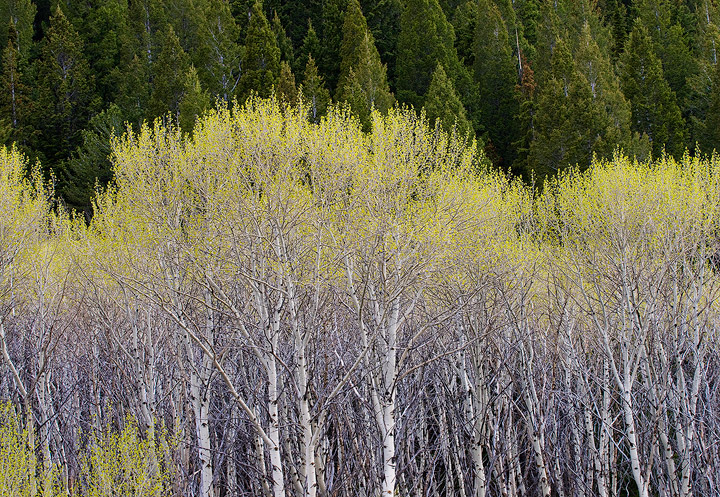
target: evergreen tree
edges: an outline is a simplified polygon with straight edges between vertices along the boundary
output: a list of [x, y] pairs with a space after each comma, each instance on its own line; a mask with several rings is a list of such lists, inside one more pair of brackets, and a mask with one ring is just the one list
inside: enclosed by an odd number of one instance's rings
[[425, 101], [425, 111], [429, 122], [441, 126], [449, 133], [455, 132], [463, 136], [473, 134], [472, 124], [468, 119], [465, 109], [455, 90], [453, 83], [447, 76], [441, 64], [438, 63], [432, 77], [431, 83]]
[[627, 149], [630, 145], [632, 134], [630, 127], [631, 114], [630, 105], [622, 93], [620, 82], [613, 69], [609, 54], [602, 54], [600, 47], [592, 36], [590, 27], [587, 22], [582, 30], [575, 56], [577, 70], [582, 74], [590, 86], [593, 102], [597, 109], [598, 121], [595, 126], [602, 137], [603, 146], [596, 146], [593, 151], [600, 156], [609, 157], [613, 152], [615, 147], [619, 146]]
[[345, 12], [348, 4], [348, 0], [324, 0], [322, 6], [322, 30], [321, 34], [322, 46], [322, 52], [317, 62], [320, 72], [324, 77], [328, 88], [332, 90], [337, 88], [341, 71], [340, 67], [341, 55], [340, 51], [343, 38], [343, 31]]
[[58, 194], [68, 206], [84, 213], [89, 217], [91, 213], [91, 202], [96, 185], [103, 188], [112, 180], [112, 172], [110, 159], [111, 149], [111, 137], [118, 137], [125, 131], [123, 113], [120, 108], [115, 105], [111, 106], [93, 117], [90, 121], [88, 127], [81, 132], [82, 142], [69, 159], [58, 169]]
[[230, 10], [230, 5], [227, 0], [219, 0], [207, 4], [203, 17], [200, 34], [200, 43], [195, 52], [194, 63], [198, 73], [202, 86], [212, 94], [217, 96], [229, 102], [235, 94], [241, 73], [241, 48], [238, 42], [240, 30]]
[[243, 60], [243, 71], [239, 83], [239, 95], [243, 101], [254, 91], [263, 98], [269, 96], [277, 80], [280, 70], [280, 52], [273, 32], [268, 21], [263, 12], [260, 3], [256, 2], [252, 7], [245, 45], [245, 52]]
[[[337, 94], [337, 101], [342, 102], [347, 102], [352, 110], [357, 114], [365, 130], [369, 130], [371, 125], [371, 111], [375, 109], [381, 112], [386, 112], [394, 103], [394, 98], [389, 89], [386, 77], [386, 68], [382, 63], [373, 41], [372, 34], [366, 31], [352, 52], [347, 52], [341, 63], [341, 67], [347, 68], [347, 72], [342, 74]], [[349, 40], [354, 39], [356, 26], [350, 16], [353, 3], [357, 4], [357, 0], [351, 0], [346, 18], [346, 23], [344, 31], [349, 36], [343, 38], [343, 48], [349, 48]]]
[[172, 26], [167, 24], [161, 39], [157, 61], [152, 65], [153, 84], [148, 111], [148, 117], [152, 119], [162, 116], [169, 112], [175, 119], [179, 120], [180, 105], [185, 92], [186, 78], [190, 70], [190, 56], [183, 50]]
[[602, 114], [600, 106], [593, 100], [590, 85], [585, 77], [577, 70], [569, 48], [563, 39], [558, 39], [555, 46], [549, 76], [538, 89], [534, 121], [534, 139], [529, 148], [528, 166], [537, 179], [541, 181], [546, 177], [568, 166], [578, 165], [582, 168], [588, 168], [594, 152], [603, 146], [602, 139]]
[[183, 94], [179, 106], [179, 116], [178, 121], [183, 131], [191, 132], [194, 127], [197, 116], [201, 114], [210, 107], [210, 98], [206, 91], [203, 90], [196, 69], [191, 65], [185, 76], [184, 81]]
[[720, 154], [720, 63], [715, 65], [715, 73], [713, 77], [710, 94], [711, 96], [704, 124], [704, 131], [701, 149], [708, 153], [714, 151]]
[[[0, 2], [0, 26], [4, 28], [11, 22], [15, 28], [14, 36], [16, 37], [14, 44], [21, 59], [27, 60], [30, 54], [30, 50], [33, 38], [33, 25], [37, 10], [35, 4], [30, 0], [4, 0]], [[0, 46], [7, 46], [8, 39], [5, 36], [9, 35], [7, 31], [3, 31], [0, 40]]]
[[295, 59], [292, 41], [288, 37], [282, 24], [276, 12], [274, 12], [272, 23], [272, 30], [276, 38], [278, 47], [280, 51], [280, 61], [286, 61], [292, 65]]
[[480, 14], [477, 1], [473, 0], [469, 0], [458, 6], [452, 19], [453, 28], [456, 35], [456, 47], [459, 59], [467, 66], [472, 67], [475, 61], [475, 35], [479, 22]]
[[85, 53], [96, 80], [96, 89], [102, 100], [106, 102], [115, 101], [119, 96], [118, 92], [120, 88], [124, 70], [140, 48], [130, 29], [129, 16], [129, 10], [127, 0], [108, 0], [89, 10], [81, 23], [79, 32], [85, 43]]
[[279, 101], [293, 105], [297, 100], [298, 93], [295, 81], [295, 77], [287, 61], [282, 61], [280, 73], [275, 89], [276, 94]]
[[308, 21], [308, 29], [295, 62], [296, 63], [295, 72], [299, 73], [304, 70], [311, 55], [315, 60], [322, 52], [322, 48], [319, 39], [311, 21]]
[[397, 59], [397, 46], [399, 30], [399, 20], [403, 8], [401, 0], [362, 0], [361, 5], [364, 14], [367, 21], [368, 27], [372, 34], [382, 62], [388, 69], [388, 80], [391, 85], [395, 80], [395, 71]]
[[58, 6], [51, 18], [43, 42], [41, 58], [37, 62], [35, 70], [38, 77], [38, 103], [34, 113], [35, 127], [42, 132], [37, 147], [46, 160], [43, 165], [50, 166], [66, 158], [79, 143], [80, 133], [87, 123], [92, 109], [96, 104], [93, 100], [94, 80], [88, 63], [84, 56], [82, 40]]
[[437, 0], [408, 0], [400, 18], [400, 29], [397, 53], [397, 91], [399, 100], [418, 107], [429, 87], [432, 75], [438, 63], [443, 66], [451, 80], [455, 81], [458, 75], [460, 66], [455, 48], [455, 35], [452, 26], [447, 20]]
[[119, 95], [116, 101], [126, 119], [131, 123], [139, 127], [148, 114], [150, 103], [152, 89], [151, 84], [151, 68], [147, 58], [142, 54], [133, 56], [133, 58], [124, 69], [119, 85]]
[[340, 45], [340, 71], [338, 81], [337, 94], [345, 86], [348, 80], [351, 68], [357, 68], [362, 58], [365, 54], [363, 44], [366, 38], [370, 39], [374, 43], [358, 0], [349, 0], [342, 28], [342, 41]]
[[312, 122], [318, 122], [321, 116], [323, 116], [330, 102], [330, 95], [324, 84], [322, 76], [319, 73], [311, 54], [307, 62], [304, 73], [304, 79], [299, 91], [309, 106], [309, 117]]
[[487, 134], [489, 141], [495, 148], [503, 163], [512, 164], [515, 158], [512, 144], [519, 138], [518, 123], [514, 118], [518, 111], [518, 103], [515, 97], [515, 88], [518, 82], [518, 74], [506, 26], [498, 8], [491, 0], [479, 0], [478, 5], [481, 22], [477, 23], [474, 41], [475, 62], [474, 67], [475, 78], [479, 85], [480, 122]]
[[624, 94], [631, 104], [632, 118], [632, 129], [640, 133], [646, 133], [651, 140], [653, 154], [658, 156], [663, 149], [676, 157], [682, 155], [685, 147], [685, 127], [675, 95], [664, 78], [661, 63], [654, 53], [652, 41], [645, 27], [639, 22], [630, 34], [625, 50], [620, 60], [621, 68], [621, 78]]
[[30, 89], [26, 86], [24, 72], [25, 64], [19, 52], [17, 35], [15, 31], [15, 25], [12, 21], [9, 26], [9, 33], [6, 47], [2, 53], [2, 74], [0, 82], [2, 86], [0, 105], [0, 115], [5, 122], [4, 144], [8, 145], [12, 142], [18, 142], [21, 148], [28, 143], [28, 137], [26, 133], [30, 131], [27, 127], [27, 120], [31, 110]]

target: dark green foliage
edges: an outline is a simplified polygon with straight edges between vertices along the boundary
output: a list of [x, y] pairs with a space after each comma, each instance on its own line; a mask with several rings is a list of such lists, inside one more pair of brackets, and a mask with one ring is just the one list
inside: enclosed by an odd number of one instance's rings
[[169, 112], [175, 119], [179, 119], [180, 105], [184, 95], [186, 86], [186, 78], [190, 69], [190, 56], [183, 50], [172, 26], [168, 24], [165, 29], [160, 43], [160, 49], [157, 60], [152, 66], [153, 84], [149, 105], [148, 117], [152, 119], [162, 116]]
[[104, 187], [112, 180], [112, 175], [110, 158], [111, 150], [110, 139], [121, 135], [124, 131], [124, 121], [121, 109], [113, 104], [109, 108], [98, 114], [91, 119], [87, 128], [82, 131], [82, 142], [69, 159], [58, 170], [58, 194], [68, 206], [87, 214], [91, 213], [91, 202], [96, 186]]
[[713, 79], [710, 93], [711, 97], [704, 128], [705, 132], [703, 138], [702, 150], [709, 152], [715, 151], [720, 153], [720, 63], [715, 65], [715, 73]]
[[303, 82], [299, 90], [305, 100], [309, 106], [309, 117], [312, 122], [318, 122], [319, 118], [324, 114], [330, 102], [330, 95], [324, 84], [322, 76], [318, 72], [317, 67], [312, 56], [309, 56], [305, 69]]
[[240, 78], [238, 94], [241, 100], [246, 99], [253, 91], [262, 97], [269, 96], [276, 82], [280, 72], [280, 53], [275, 36], [266, 17], [263, 12], [260, 3], [256, 2], [252, 8], [245, 43], [245, 51], [243, 59], [242, 73]]
[[7, 45], [2, 53], [2, 73], [0, 81], [0, 122], [3, 128], [2, 143], [8, 145], [12, 142], [18, 142], [21, 146], [27, 144], [30, 137], [28, 134], [32, 131], [28, 126], [27, 120], [31, 114], [31, 98], [30, 89], [26, 84], [25, 70], [26, 66], [18, 50], [18, 39], [15, 29], [15, 24], [11, 23], [8, 30]]
[[288, 37], [282, 24], [276, 12], [274, 12], [272, 23], [272, 30], [275, 36], [280, 53], [280, 61], [286, 61], [292, 65], [295, 58], [292, 41]]
[[317, 59], [321, 55], [322, 51], [320, 41], [311, 21], [308, 21], [308, 29], [295, 61], [295, 71], [299, 73], [303, 71], [306, 66], [311, 55], [313, 59]]
[[458, 6], [452, 19], [452, 22], [456, 36], [456, 47], [459, 59], [466, 65], [472, 67], [475, 60], [475, 35], [478, 24], [479, 14], [478, 2], [474, 0], [469, 0]]
[[212, 94], [229, 102], [235, 94], [241, 73], [241, 48], [238, 43], [239, 29], [231, 13], [230, 6], [227, 0], [216, 0], [206, 5], [200, 30], [200, 44], [195, 51], [194, 63], [202, 85]]
[[0, 3], [0, 27], [2, 27], [2, 32], [0, 32], [0, 47], [7, 47], [8, 37], [8, 32], [6, 28], [10, 22], [16, 27], [14, 34], [15, 38], [14, 43], [17, 51], [22, 59], [26, 59], [29, 55], [33, 37], [33, 24], [37, 10], [35, 4], [28, 0], [2, 0]]
[[488, 140], [496, 149], [501, 162], [511, 164], [515, 159], [512, 144], [518, 139], [519, 131], [514, 117], [518, 112], [518, 107], [514, 92], [519, 79], [518, 71], [505, 23], [497, 6], [490, 0], [479, 0], [478, 5], [481, 22], [477, 23], [474, 41], [474, 50], [475, 54], [474, 73], [479, 88], [480, 122], [487, 134]]
[[438, 64], [436, 69], [433, 74], [430, 86], [425, 101], [425, 110], [429, 123], [442, 126], [446, 131], [450, 133], [454, 132], [463, 136], [473, 134], [473, 129], [471, 124], [467, 117], [465, 109], [456, 92], [452, 82], [447, 76], [441, 64]]
[[333, 91], [337, 88], [340, 72], [341, 55], [340, 50], [343, 37], [343, 29], [345, 12], [348, 2], [347, 0], [324, 0], [322, 6], [322, 27], [321, 31], [322, 51], [317, 62], [319, 70], [324, 77], [328, 88]]
[[85, 41], [85, 53], [89, 61], [92, 72], [96, 76], [97, 91], [102, 100], [106, 102], [117, 100], [123, 73], [138, 50], [137, 40], [133, 39], [129, 23], [129, 12], [127, 0], [110, 0], [100, 4], [97, 8], [89, 10], [81, 25], [80, 33]]
[[295, 77], [287, 61], [282, 61], [281, 66], [280, 75], [277, 83], [275, 87], [275, 92], [279, 101], [288, 104], [295, 104], [297, 99], [298, 93], [295, 81]]
[[371, 111], [375, 109], [383, 113], [394, 104], [394, 98], [387, 83], [386, 68], [381, 61], [371, 33], [368, 30], [357, 0], [350, 0], [343, 28], [343, 40], [341, 48], [341, 73], [336, 98], [340, 102], [347, 102], [352, 110], [357, 114], [366, 131], [370, 129], [371, 121]]
[[394, 82], [395, 78], [395, 71], [397, 56], [397, 46], [399, 30], [399, 21], [402, 10], [402, 5], [401, 0], [362, 0], [361, 4], [363, 12], [366, 18], [368, 26], [372, 34], [381, 59], [388, 69], [388, 82]]
[[451, 80], [456, 80], [459, 70], [459, 63], [455, 46], [455, 37], [453, 27], [447, 20], [437, 0], [408, 0], [400, 18], [400, 31], [397, 52], [396, 86], [399, 101], [419, 107], [422, 102], [422, 97], [427, 93], [433, 72], [439, 62], [444, 68]]
[[81, 131], [86, 125], [94, 105], [94, 79], [83, 51], [83, 42], [61, 10], [57, 8], [50, 20], [42, 48], [41, 58], [37, 61], [35, 71], [37, 75], [37, 104], [33, 117], [34, 125], [42, 134], [38, 135], [37, 150], [46, 158], [45, 167], [57, 163], [66, 157], [78, 145]]
[[664, 149], [675, 157], [681, 156], [685, 148], [685, 125], [674, 93], [664, 78], [661, 64], [654, 52], [652, 41], [645, 27], [638, 23], [631, 33], [620, 61], [621, 67], [621, 78], [624, 94], [631, 104], [632, 116], [632, 130], [641, 133], [646, 133], [651, 140], [653, 154], [658, 157]]
[[202, 88], [197, 72], [193, 66], [191, 66], [185, 76], [184, 81], [183, 93], [178, 110], [179, 114], [178, 121], [183, 131], [187, 132], [191, 132], [195, 124], [196, 118], [210, 106], [210, 97], [206, 91]]

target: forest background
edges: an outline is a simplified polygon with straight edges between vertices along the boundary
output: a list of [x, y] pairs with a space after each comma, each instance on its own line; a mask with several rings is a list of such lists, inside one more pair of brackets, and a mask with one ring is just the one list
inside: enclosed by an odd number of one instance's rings
[[577, 1], [501, 0], [308, 0], [291, 2], [242, 0], [110, 0], [98, 2], [6, 0], [0, 1], [2, 91], [0, 105], [0, 143], [15, 143], [28, 157], [39, 159], [46, 174], [54, 171], [58, 197], [71, 207], [89, 212], [96, 179], [102, 187], [111, 180], [109, 136], [123, 133], [127, 122], [136, 130], [144, 120], [172, 118], [189, 132], [196, 116], [220, 99], [244, 101], [253, 91], [265, 98], [273, 92], [293, 103], [300, 93], [311, 103], [312, 120], [320, 119], [330, 101], [347, 102], [368, 130], [371, 107], [384, 112], [396, 103], [424, 107], [430, 122], [441, 117], [444, 126], [475, 135], [493, 165], [537, 182], [572, 163], [586, 169], [593, 155], [609, 157], [617, 146], [640, 159], [666, 152], [678, 158], [685, 150], [709, 152], [720, 147], [720, 67], [717, 62], [720, 37], [718, 4], [710, 0], [581, 0]]

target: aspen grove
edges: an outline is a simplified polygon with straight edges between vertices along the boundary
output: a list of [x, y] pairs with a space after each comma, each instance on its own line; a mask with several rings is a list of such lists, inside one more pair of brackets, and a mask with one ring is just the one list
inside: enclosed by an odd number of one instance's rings
[[474, 144], [403, 107], [373, 114], [370, 133], [346, 108], [332, 108], [317, 124], [308, 119], [309, 107], [253, 98], [242, 106], [221, 106], [199, 118], [191, 135], [159, 120], [112, 141], [113, 183], [95, 196], [92, 221], [67, 214], [38, 169], [14, 149], [0, 149], [0, 400], [0, 495], [267, 497], [708, 496], [720, 493], [720, 276], [720, 163], [717, 157], [630, 161], [619, 151], [612, 160], [594, 162], [587, 171], [569, 169], [537, 191], [492, 168]]

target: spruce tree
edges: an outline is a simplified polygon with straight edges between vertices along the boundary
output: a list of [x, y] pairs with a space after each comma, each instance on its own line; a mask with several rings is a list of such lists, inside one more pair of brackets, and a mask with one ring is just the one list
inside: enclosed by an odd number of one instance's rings
[[479, 13], [478, 2], [475, 0], [469, 0], [458, 6], [452, 19], [453, 26], [456, 37], [456, 46], [459, 59], [467, 66], [472, 67], [475, 61], [475, 37], [476, 31], [479, 21]]
[[172, 26], [167, 24], [160, 43], [160, 49], [157, 60], [152, 66], [153, 80], [153, 85], [148, 112], [148, 117], [152, 119], [162, 116], [169, 112], [175, 120], [179, 119], [180, 105], [185, 91], [186, 77], [190, 69], [191, 64], [189, 55], [183, 50]]
[[341, 46], [343, 38], [343, 31], [345, 12], [348, 4], [348, 0], [324, 0], [322, 7], [322, 28], [321, 32], [322, 48], [322, 53], [317, 61], [317, 65], [321, 73], [324, 77], [328, 88], [333, 92], [337, 87], [341, 71], [340, 67], [341, 55]]
[[14, 45], [21, 58], [26, 60], [29, 56], [33, 38], [33, 25], [37, 11], [35, 4], [30, 0], [3, 0], [0, 4], [0, 26], [3, 30], [0, 39], [0, 47], [7, 46], [8, 39], [5, 37], [10, 34], [4, 28], [11, 22], [15, 28], [14, 36], [16, 37]]
[[487, 134], [489, 141], [495, 148], [503, 163], [511, 165], [515, 158], [515, 151], [512, 145], [521, 135], [514, 117], [518, 112], [518, 103], [515, 97], [515, 88], [518, 82], [518, 71], [506, 27], [500, 11], [491, 0], [479, 0], [478, 5], [481, 22], [477, 23], [474, 39], [474, 51], [475, 55], [474, 74], [479, 87], [480, 122]]
[[295, 77], [287, 61], [282, 61], [280, 73], [275, 89], [276, 94], [279, 101], [292, 105], [296, 103], [297, 99], [298, 93], [295, 81]]
[[310, 55], [306, 64], [303, 81], [300, 87], [299, 92], [309, 107], [309, 117], [312, 122], [318, 122], [321, 116], [323, 116], [330, 102], [330, 95], [324, 84], [323, 78], [319, 73], [312, 55]]
[[203, 22], [200, 33], [200, 44], [195, 51], [194, 64], [197, 70], [202, 86], [211, 93], [229, 102], [235, 94], [241, 73], [241, 48], [238, 42], [240, 30], [232, 15], [229, 0], [218, 0], [207, 4], [203, 17]]
[[419, 107], [422, 102], [422, 98], [427, 92], [437, 63], [441, 64], [450, 78], [455, 81], [459, 72], [459, 63], [455, 46], [455, 35], [452, 26], [447, 20], [444, 13], [437, 0], [408, 0], [400, 18], [400, 29], [397, 52], [397, 94], [400, 101]]
[[210, 97], [207, 92], [203, 90], [196, 69], [191, 65], [184, 78], [183, 93], [178, 109], [179, 115], [178, 121], [183, 131], [187, 132], [191, 132], [194, 127], [197, 116], [201, 114], [210, 107]]
[[361, 4], [369, 29], [372, 34], [382, 62], [386, 65], [388, 72], [388, 80], [391, 85], [395, 80], [395, 71], [397, 60], [397, 46], [399, 31], [399, 21], [403, 6], [401, 0], [363, 0]]
[[704, 133], [701, 135], [703, 139], [701, 145], [701, 149], [708, 153], [715, 152], [720, 154], [720, 62], [715, 67], [715, 72], [713, 76], [710, 94], [711, 96], [704, 124]]
[[238, 94], [243, 102], [254, 90], [260, 97], [268, 97], [271, 93], [272, 89], [276, 82], [280, 72], [280, 52], [273, 32], [267, 19], [264, 14], [260, 3], [256, 2], [252, 8], [245, 42], [243, 62], [243, 71], [239, 83], [239, 89]]
[[428, 120], [431, 124], [440, 125], [449, 133], [454, 132], [462, 136], [473, 135], [472, 123], [468, 120], [465, 109], [455, 90], [454, 85], [445, 72], [441, 64], [438, 63], [432, 77], [431, 83], [425, 101], [425, 110]]
[[[371, 111], [375, 109], [381, 112], [387, 111], [394, 103], [394, 98], [389, 88], [386, 77], [386, 67], [382, 64], [371, 34], [366, 28], [364, 33], [359, 32], [365, 22], [356, 0], [351, 0], [349, 5], [344, 27], [343, 50], [343, 58], [341, 62], [342, 71], [336, 99], [340, 102], [347, 102], [360, 119], [364, 129], [369, 130], [370, 126]], [[362, 36], [358, 41], [357, 36]]]
[[621, 80], [624, 94], [631, 104], [633, 131], [647, 134], [651, 140], [653, 154], [658, 157], [664, 148], [669, 153], [677, 157], [683, 154], [685, 146], [685, 127], [675, 95], [664, 78], [661, 64], [654, 52], [652, 41], [645, 27], [638, 22], [630, 35], [624, 52], [620, 59], [621, 71]]
[[140, 48], [130, 29], [129, 10], [127, 0], [108, 0], [88, 11], [80, 26], [80, 34], [85, 42], [85, 53], [96, 80], [97, 91], [103, 101], [108, 102], [117, 100], [123, 77], [123, 72]]
[[35, 70], [38, 77], [37, 95], [38, 103], [34, 113], [35, 127], [42, 132], [37, 145], [38, 149], [46, 159], [44, 166], [51, 166], [66, 158], [79, 143], [80, 132], [86, 125], [93, 107], [97, 104], [93, 101], [94, 79], [83, 51], [83, 43], [78, 34], [58, 6], [50, 19], [43, 44], [41, 56], [36, 65]]
[[277, 44], [280, 51], [280, 61], [286, 61], [292, 65], [295, 58], [293, 46], [291, 39], [288, 37], [280, 19], [277, 14], [277, 12], [274, 12], [272, 23], [272, 30], [276, 38]]
[[[342, 40], [339, 53], [340, 59], [337, 93], [346, 85], [351, 68], [357, 68], [364, 54], [362, 46], [369, 32], [366, 20], [363, 14], [358, 0], [349, 0], [342, 27]], [[371, 33], [369, 39], [373, 40]]]
[[25, 64], [19, 52], [18, 45], [18, 39], [15, 29], [15, 24], [11, 22], [8, 30], [7, 45], [2, 53], [2, 74], [0, 82], [2, 89], [0, 93], [0, 115], [6, 122], [6, 134], [4, 138], [5, 146], [17, 141], [22, 149], [27, 144], [29, 136], [25, 133], [30, 131], [27, 127], [27, 120], [31, 110], [31, 100], [30, 89], [26, 86], [24, 70]]
[[111, 150], [111, 137], [119, 137], [125, 131], [123, 113], [121, 109], [115, 105], [110, 105], [108, 108], [93, 117], [86, 128], [81, 133], [83, 139], [68, 161], [64, 162], [57, 172], [58, 188], [58, 196], [70, 207], [84, 213], [89, 217], [92, 211], [91, 202], [96, 185], [103, 188], [112, 180], [112, 174], [110, 158]]
[[589, 83], [582, 73], [577, 70], [568, 45], [563, 39], [559, 38], [556, 43], [548, 76], [537, 91], [537, 101], [533, 123], [534, 127], [534, 139], [529, 148], [527, 167], [531, 169], [525, 173], [532, 173], [540, 181], [566, 167], [577, 165], [582, 169], [589, 167], [594, 152], [603, 146], [603, 115], [601, 106], [593, 99], [592, 91]]
[[308, 29], [295, 61], [295, 72], [298, 73], [303, 72], [311, 55], [315, 60], [320, 56], [322, 49], [319, 39], [311, 21], [308, 21]]

